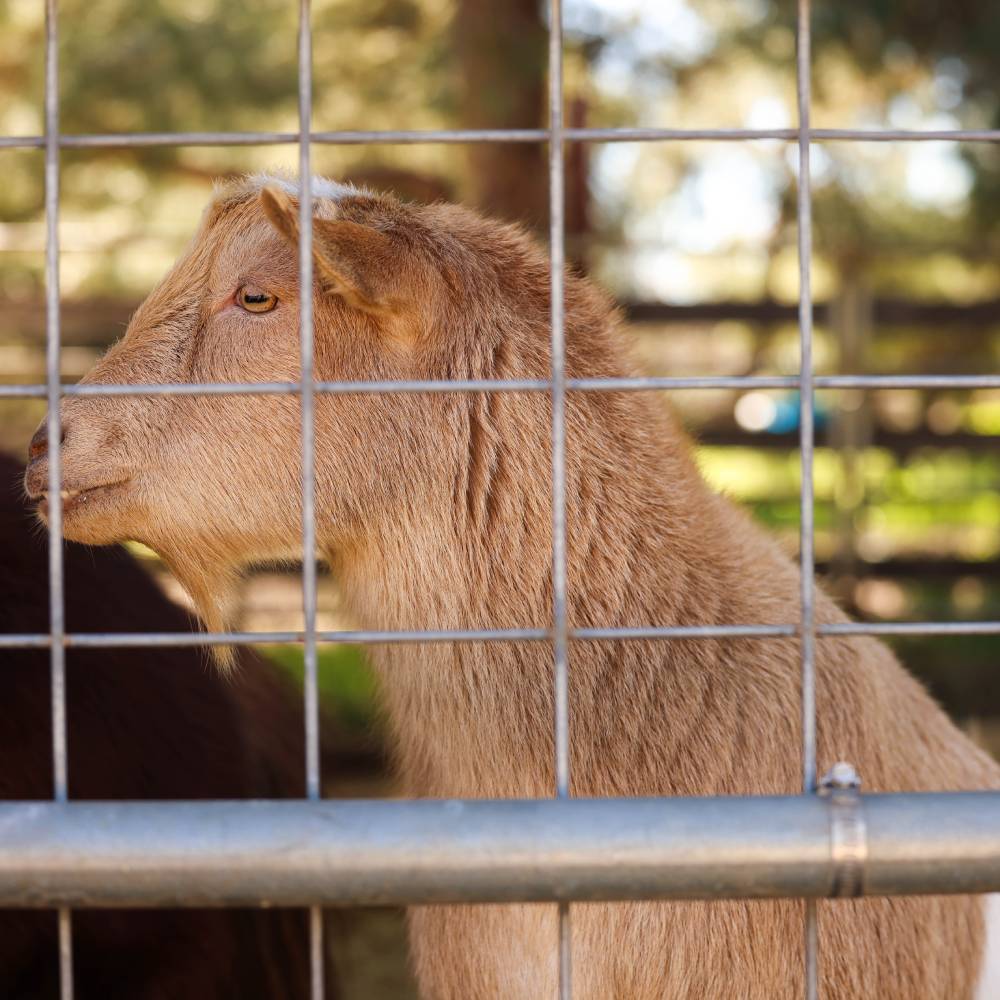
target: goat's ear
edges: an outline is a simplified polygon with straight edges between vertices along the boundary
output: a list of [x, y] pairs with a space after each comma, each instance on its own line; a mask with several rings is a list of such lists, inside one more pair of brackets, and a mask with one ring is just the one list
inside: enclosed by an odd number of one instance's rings
[[[399, 280], [405, 269], [398, 245], [387, 235], [372, 227], [345, 220], [313, 218], [313, 256], [318, 276], [324, 289], [343, 298], [349, 305], [367, 312], [380, 313], [392, 311], [399, 295]], [[299, 245], [299, 205], [286, 192], [274, 185], [267, 185], [261, 190], [260, 199], [263, 210], [275, 228], [295, 246]]]

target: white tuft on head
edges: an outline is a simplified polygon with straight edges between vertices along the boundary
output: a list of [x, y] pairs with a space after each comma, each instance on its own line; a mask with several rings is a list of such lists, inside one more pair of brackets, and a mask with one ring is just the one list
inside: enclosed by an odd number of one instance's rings
[[[279, 170], [246, 175], [234, 181], [226, 181], [216, 184], [215, 196], [206, 209], [203, 220], [210, 218], [216, 206], [232, 202], [243, 202], [251, 198], [257, 198], [266, 186], [275, 187], [297, 199], [300, 194], [299, 178], [292, 173]], [[354, 196], [371, 196], [372, 191], [319, 176], [312, 176], [311, 189], [314, 201], [314, 215], [318, 218], [331, 219], [337, 217], [337, 206], [340, 201]]]
[[[368, 193], [350, 184], [344, 184], [328, 178], [314, 175], [311, 182], [311, 192], [314, 198], [336, 201], [344, 198]], [[275, 185], [290, 195], [297, 197], [301, 191], [298, 177], [288, 174], [267, 172], [252, 175], [246, 179], [246, 188], [259, 190], [268, 185]]]

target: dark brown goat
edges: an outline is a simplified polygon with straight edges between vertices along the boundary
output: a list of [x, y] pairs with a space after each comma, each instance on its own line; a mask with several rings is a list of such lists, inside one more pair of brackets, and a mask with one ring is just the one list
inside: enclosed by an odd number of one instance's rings
[[[228, 682], [207, 666], [202, 650], [176, 649], [71, 649], [67, 656], [69, 791], [71, 799], [269, 798], [303, 796], [300, 710], [271, 667], [250, 653], [241, 654], [241, 670]], [[152, 910], [148, 911], [79, 911], [74, 914], [74, 960], [77, 1000], [301, 1000], [307, 996], [307, 926], [302, 911]], [[65, 550], [67, 629], [77, 632], [188, 631], [194, 626], [186, 612], [166, 599], [148, 575], [121, 549], [92, 550], [68, 543]], [[48, 655], [46, 651], [4, 650], [0, 655], [3, 710], [0, 714], [0, 800], [44, 799], [53, 795]], [[0, 455], [0, 633], [48, 631], [47, 539], [20, 498], [23, 467]], [[0, 996], [6, 1000], [47, 1000], [58, 995], [56, 920], [50, 911], [0, 911]]]

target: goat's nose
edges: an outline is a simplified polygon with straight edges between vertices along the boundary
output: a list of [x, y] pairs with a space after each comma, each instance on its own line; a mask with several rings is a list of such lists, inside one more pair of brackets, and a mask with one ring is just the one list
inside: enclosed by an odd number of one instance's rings
[[[47, 420], [43, 422], [33, 436], [29, 444], [29, 461], [33, 461], [46, 455], [48, 450], [48, 433]], [[60, 444], [65, 443], [65, 431], [61, 426], [60, 431]]]

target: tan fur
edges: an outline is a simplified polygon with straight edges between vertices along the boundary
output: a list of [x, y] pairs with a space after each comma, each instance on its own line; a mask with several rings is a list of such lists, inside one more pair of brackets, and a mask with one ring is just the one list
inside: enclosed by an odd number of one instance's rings
[[[551, 617], [549, 401], [544, 394], [324, 395], [317, 407], [318, 539], [359, 622], [368, 628], [402, 629], [544, 627]], [[709, 491], [697, 472], [685, 437], [654, 393], [575, 393], [567, 405], [569, 615], [572, 626], [785, 623], [798, 616], [797, 568], [745, 515]], [[522, 233], [451, 205], [405, 206], [386, 196], [350, 194], [319, 204], [316, 248], [318, 280], [315, 300], [317, 373], [323, 379], [546, 378], [549, 370], [548, 271], [545, 255]], [[244, 397], [66, 399], [64, 465], [68, 488], [128, 477], [120, 492], [66, 509], [66, 535], [95, 543], [137, 537], [165, 555], [214, 627], [223, 625], [228, 585], [247, 561], [296, 552], [300, 535], [298, 400]], [[571, 650], [572, 792], [586, 796], [794, 793], [800, 788], [799, 651], [794, 640], [575, 642]], [[138, 311], [124, 337], [86, 378], [91, 383], [297, 379], [298, 370], [295, 200], [279, 189], [262, 199], [255, 181], [218, 196], [190, 250]], [[551, 652], [544, 644], [413, 645], [375, 648], [404, 790], [416, 796], [549, 796], [554, 786]], [[584, 1000], [675, 998], [794, 998], [802, 994], [802, 903], [575, 905], [574, 911], [575, 996]], [[856, 763], [869, 791], [1000, 787], [999, 768], [964, 738], [883, 645], [869, 638], [821, 638], [817, 658], [820, 768], [842, 758]], [[972, 996], [983, 936], [980, 902], [967, 897], [820, 904], [821, 976], [825, 997], [846, 1000]], [[530, 1000], [554, 995], [556, 931], [553, 907], [416, 907], [411, 914], [413, 956], [423, 993], [428, 998]], [[575, 377], [631, 374], [620, 329], [604, 295], [570, 274], [566, 286], [568, 374]], [[247, 281], [278, 295], [279, 308], [262, 316], [242, 313], [231, 297]], [[40, 453], [27, 476], [30, 493], [45, 489], [46, 461]], [[818, 595], [820, 621], [845, 620], [831, 601]]]

